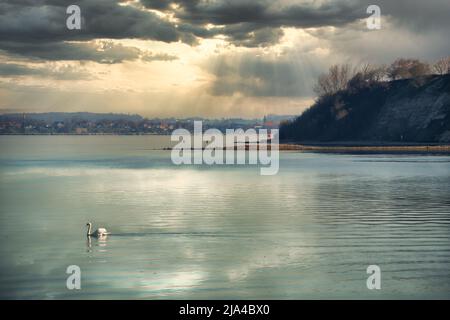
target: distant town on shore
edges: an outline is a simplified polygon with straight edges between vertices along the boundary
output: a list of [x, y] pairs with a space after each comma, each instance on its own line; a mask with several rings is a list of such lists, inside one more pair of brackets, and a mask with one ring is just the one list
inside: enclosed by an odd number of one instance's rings
[[0, 114], [0, 134], [3, 135], [40, 135], [63, 134], [83, 135], [106, 134], [128, 135], [151, 134], [169, 134], [174, 130], [178, 128], [184, 128], [188, 130], [193, 130], [193, 125], [195, 120], [201, 120], [203, 123], [203, 129], [214, 128], [221, 130], [241, 128], [245, 130], [251, 128], [265, 128], [269, 129], [278, 128], [281, 123], [292, 119], [296, 116], [286, 115], [268, 115], [258, 119], [243, 119], [239, 118], [221, 119], [208, 119], [196, 117], [188, 118], [145, 118], [136, 114], [99, 113], [81, 112], [70, 113], [68, 112], [50, 112], [46, 113], [10, 113]]

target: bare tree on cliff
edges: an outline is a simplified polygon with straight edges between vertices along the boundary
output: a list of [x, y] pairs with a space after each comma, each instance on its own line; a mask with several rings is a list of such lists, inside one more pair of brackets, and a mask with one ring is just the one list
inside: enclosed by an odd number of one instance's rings
[[395, 61], [388, 67], [387, 71], [387, 75], [393, 80], [403, 79], [407, 79], [426, 75], [430, 73], [430, 68], [428, 64], [420, 61], [416, 59], [404, 59], [402, 58]]
[[342, 90], [345, 90], [348, 82], [352, 75], [351, 66], [347, 64], [341, 65], [334, 65], [330, 67], [328, 73], [320, 75], [316, 84], [314, 90], [319, 97], [330, 95]]
[[433, 66], [433, 71], [440, 75], [449, 74], [450, 72], [450, 57], [446, 57], [437, 61]]

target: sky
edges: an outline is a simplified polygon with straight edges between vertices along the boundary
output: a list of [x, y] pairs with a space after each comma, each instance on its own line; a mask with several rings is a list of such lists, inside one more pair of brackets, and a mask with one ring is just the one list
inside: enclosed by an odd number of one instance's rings
[[[313, 86], [318, 76], [335, 63], [349, 63], [355, 66], [366, 63], [387, 64], [400, 57], [416, 58], [431, 62], [450, 54], [450, 0], [440, 0], [215, 0], [0, 0], [0, 112], [73, 112], [77, 111], [135, 113], [148, 117], [187, 117], [228, 118], [233, 117], [254, 118], [269, 114], [299, 114], [314, 102]], [[66, 25], [67, 7], [74, 4], [81, 8], [81, 30], [69, 30]], [[368, 5], [378, 5], [381, 10], [381, 30], [367, 29]]]

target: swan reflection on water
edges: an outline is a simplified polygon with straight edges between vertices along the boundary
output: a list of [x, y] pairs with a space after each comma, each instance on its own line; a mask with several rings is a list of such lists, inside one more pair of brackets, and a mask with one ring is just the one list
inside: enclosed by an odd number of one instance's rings
[[[107, 243], [106, 241], [107, 239], [107, 235], [103, 235], [105, 236], [94, 237], [95, 239], [95, 246], [102, 247], [106, 247]], [[91, 236], [87, 236], [87, 240], [86, 243], [88, 250], [88, 252], [92, 252], [92, 238]]]

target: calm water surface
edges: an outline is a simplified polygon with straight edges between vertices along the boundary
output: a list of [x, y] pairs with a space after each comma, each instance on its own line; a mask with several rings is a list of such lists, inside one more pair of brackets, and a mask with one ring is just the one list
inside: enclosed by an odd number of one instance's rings
[[[256, 166], [173, 166], [170, 159], [170, 151], [154, 150], [167, 146], [169, 137], [148, 136], [136, 137], [106, 136], [0, 136], [0, 299], [165, 299], [213, 299], [389, 298], [450, 298], [450, 156], [394, 155], [347, 155], [300, 153], [281, 153], [279, 175], [261, 176]], [[70, 265], [79, 265], [82, 273], [82, 290], [66, 290], [66, 268]], [[87, 241], [85, 225], [88, 220], [113, 232], [106, 240]], [[366, 268], [372, 264], [380, 266], [382, 273], [382, 290], [368, 290]]]

